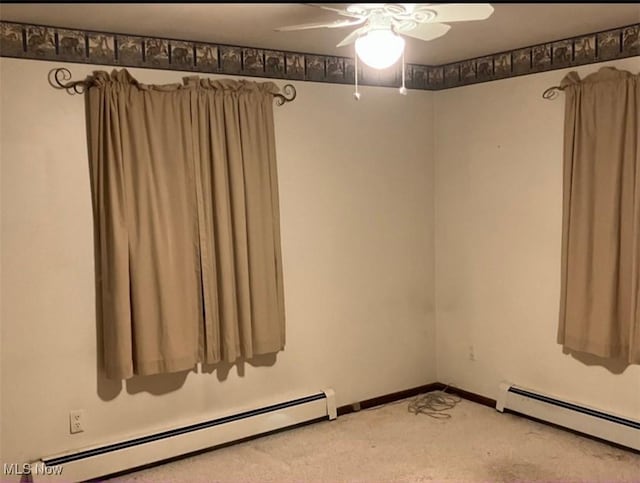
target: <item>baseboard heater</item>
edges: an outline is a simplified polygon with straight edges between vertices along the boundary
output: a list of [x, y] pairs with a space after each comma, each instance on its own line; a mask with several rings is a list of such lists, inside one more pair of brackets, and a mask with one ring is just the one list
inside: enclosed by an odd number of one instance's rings
[[37, 462], [31, 464], [31, 477], [34, 482], [56, 480], [73, 481], [82, 481], [120, 472], [227, 443], [316, 420], [327, 419], [334, 420], [337, 416], [334, 390], [327, 389], [321, 392], [234, 414], [189, 425], [109, 444], [44, 458]]
[[499, 396], [496, 403], [496, 409], [501, 412], [507, 410], [529, 416], [539, 420], [545, 421], [633, 449], [640, 451], [640, 422], [572, 402], [564, 401], [554, 397], [507, 383], [500, 384]]

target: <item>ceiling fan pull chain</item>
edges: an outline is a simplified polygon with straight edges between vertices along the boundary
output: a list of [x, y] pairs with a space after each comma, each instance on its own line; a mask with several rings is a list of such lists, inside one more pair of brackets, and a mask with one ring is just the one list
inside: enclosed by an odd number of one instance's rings
[[358, 56], [356, 51], [355, 56], [355, 88], [354, 97], [355, 101], [360, 99], [360, 94], [358, 91]]
[[405, 86], [405, 58], [404, 51], [403, 49], [402, 56], [402, 84], [398, 92], [402, 95], [407, 95], [407, 90]]

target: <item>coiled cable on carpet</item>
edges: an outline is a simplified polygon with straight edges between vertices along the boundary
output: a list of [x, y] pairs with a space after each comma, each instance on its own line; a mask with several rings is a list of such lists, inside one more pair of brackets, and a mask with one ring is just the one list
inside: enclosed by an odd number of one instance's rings
[[420, 395], [409, 402], [408, 411], [416, 415], [420, 414], [424, 414], [437, 419], [447, 419], [451, 418], [451, 414], [443, 412], [452, 409], [461, 401], [460, 397], [447, 393], [446, 390], [439, 391], [435, 391]]

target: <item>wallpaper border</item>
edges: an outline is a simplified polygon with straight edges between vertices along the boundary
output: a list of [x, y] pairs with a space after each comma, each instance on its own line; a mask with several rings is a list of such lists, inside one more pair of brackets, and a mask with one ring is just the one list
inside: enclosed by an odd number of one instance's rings
[[[275, 79], [308, 81], [347, 84], [354, 83], [355, 62], [354, 58], [174, 39], [95, 31], [4, 21], [0, 21], [0, 56], [26, 59], [199, 72], [203, 73], [237, 75]], [[405, 64], [405, 86], [410, 89], [439, 90], [640, 55], [640, 22], [616, 28], [543, 43], [439, 65]], [[402, 81], [400, 64], [385, 70], [375, 70], [359, 62], [358, 80], [361, 85], [389, 87], [398, 87]]]

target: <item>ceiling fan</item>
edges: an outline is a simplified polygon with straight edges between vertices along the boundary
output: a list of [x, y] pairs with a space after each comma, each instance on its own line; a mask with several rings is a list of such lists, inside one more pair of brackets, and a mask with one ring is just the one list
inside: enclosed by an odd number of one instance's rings
[[482, 20], [491, 16], [494, 10], [490, 4], [351, 4], [343, 8], [321, 4], [305, 4], [322, 9], [332, 11], [345, 18], [329, 22], [318, 22], [277, 28], [276, 31], [290, 31], [320, 28], [339, 28], [359, 26], [336, 45], [342, 47], [355, 42], [357, 56], [369, 66], [379, 69], [389, 67], [397, 61], [404, 51], [405, 42], [402, 36], [412, 37], [424, 41], [429, 41], [445, 35], [451, 27], [446, 22]]

